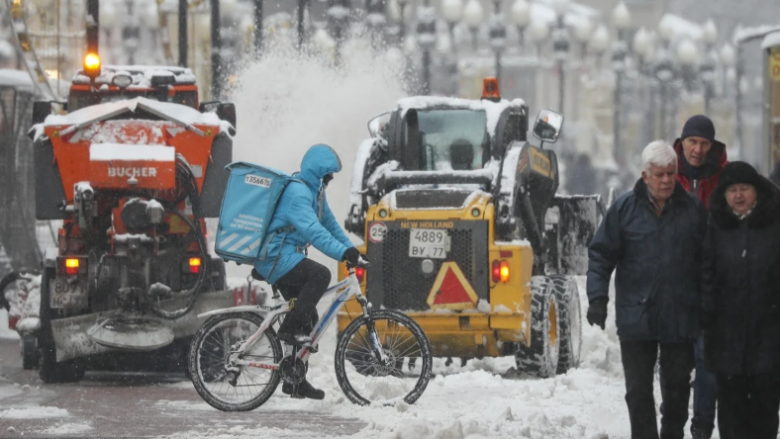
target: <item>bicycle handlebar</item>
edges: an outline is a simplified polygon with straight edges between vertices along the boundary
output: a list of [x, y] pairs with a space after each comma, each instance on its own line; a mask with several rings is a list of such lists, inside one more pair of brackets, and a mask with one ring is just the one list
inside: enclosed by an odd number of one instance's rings
[[346, 262], [347, 268], [351, 270], [352, 269], [359, 267], [360, 268], [368, 268], [371, 264], [365, 259], [361, 256], [357, 264], [353, 264], [348, 261]]

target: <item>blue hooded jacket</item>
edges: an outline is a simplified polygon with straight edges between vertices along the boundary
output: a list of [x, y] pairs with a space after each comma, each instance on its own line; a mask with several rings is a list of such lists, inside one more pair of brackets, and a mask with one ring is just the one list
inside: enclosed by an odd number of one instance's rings
[[[294, 181], [289, 184], [280, 199], [269, 226], [269, 235], [277, 231], [271, 238], [255, 264], [255, 269], [273, 285], [306, 257], [302, 250], [311, 245], [333, 259], [341, 261], [346, 250], [353, 245], [339, 225], [328, 205], [325, 195], [325, 185], [321, 179], [327, 174], [339, 172], [342, 168], [340, 159], [332, 148], [322, 143], [311, 147], [304, 156], [301, 163], [301, 172], [295, 175], [306, 184]], [[283, 232], [288, 227], [294, 227], [293, 231]]]

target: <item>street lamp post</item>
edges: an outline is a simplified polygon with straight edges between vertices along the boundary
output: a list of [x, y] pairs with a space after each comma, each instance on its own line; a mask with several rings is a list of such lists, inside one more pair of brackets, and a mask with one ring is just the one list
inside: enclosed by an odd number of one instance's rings
[[596, 28], [590, 42], [590, 47], [596, 55], [596, 69], [600, 70], [601, 66], [601, 62], [604, 54], [607, 50], [610, 42], [608, 29], [603, 23]]
[[617, 39], [614, 44], [613, 63], [615, 74], [615, 79], [613, 109], [613, 153], [618, 166], [623, 166], [625, 163], [625, 156], [620, 137], [621, 131], [621, 106], [622, 81], [625, 70], [625, 61], [627, 54], [626, 32], [631, 24], [631, 17], [628, 9], [623, 2], [619, 2], [613, 11], [612, 16], [612, 22], [617, 31]]
[[336, 65], [340, 64], [341, 53], [341, 44], [343, 43], [344, 35], [344, 29], [350, 13], [349, 4], [349, 0], [329, 0], [328, 5], [327, 14], [335, 43], [335, 52], [334, 61]]
[[442, 11], [444, 18], [447, 23], [453, 52], [457, 52], [457, 45], [455, 42], [454, 29], [458, 22], [462, 21], [463, 15], [463, 0], [442, 0]]
[[479, 1], [477, 0], [469, 0], [464, 11], [464, 19], [472, 35], [472, 43], [474, 52], [478, 51], [478, 40], [477, 40], [479, 28], [482, 23], [484, 18], [483, 9]]
[[501, 56], [506, 44], [506, 27], [503, 22], [503, 16], [501, 9], [502, 0], [493, 0], [494, 6], [494, 11], [490, 18], [489, 33], [490, 44], [495, 56], [495, 76], [500, 86], [501, 74]]
[[559, 98], [558, 109], [561, 113], [565, 113], [565, 103], [566, 79], [565, 75], [566, 59], [568, 55], [570, 44], [568, 30], [565, 23], [565, 17], [569, 7], [568, 0], [556, 0], [553, 4], [557, 18], [557, 26], [553, 34], [553, 42], [554, 54], [557, 62], [559, 85]]
[[531, 21], [530, 6], [526, 0], [517, 0], [512, 4], [511, 13], [512, 21], [517, 30], [519, 39], [518, 43], [521, 50], [524, 45], [525, 30]]
[[255, 0], [254, 19], [254, 40], [255, 54], [259, 57], [262, 52], [263, 44], [263, 0]]
[[188, 41], [187, 28], [188, 0], [179, 0], [178, 7], [178, 37], [179, 59], [179, 66], [183, 67], [187, 67], [188, 63]]
[[384, 0], [366, 0], [366, 17], [371, 36], [371, 43], [373, 48], [377, 49], [378, 45], [381, 40], [380, 35], [386, 24], [386, 17], [385, 4]]
[[532, 21], [529, 27], [529, 36], [536, 47], [536, 52], [537, 58], [541, 59], [541, 51], [542, 45], [547, 39], [550, 33], [550, 29], [548, 25], [545, 21], [540, 20]]
[[677, 47], [676, 54], [678, 62], [681, 68], [682, 77], [685, 88], [688, 93], [692, 92], [694, 88], [697, 70], [699, 62], [699, 55], [695, 43], [689, 39], [684, 39]]
[[434, 46], [436, 41], [436, 18], [434, 9], [430, 4], [430, 0], [424, 0], [424, 4], [418, 7], [417, 16], [417, 25], [418, 43], [423, 50], [422, 57], [423, 80], [422, 81], [422, 94], [426, 95], [430, 94], [431, 65], [431, 50]]
[[632, 45], [633, 51], [638, 61], [638, 69], [642, 83], [641, 91], [643, 100], [647, 102], [645, 115], [644, 134], [644, 145], [653, 140], [654, 131], [654, 120], [656, 112], [655, 99], [652, 89], [651, 83], [647, 81], [648, 73], [647, 63], [652, 59], [653, 50], [651, 36], [643, 26], [635, 33]]
[[211, 0], [211, 53], [212, 99], [219, 99], [221, 92], [221, 56], [220, 58], [221, 43], [220, 0]]
[[715, 75], [716, 65], [718, 61], [717, 56], [714, 50], [714, 46], [717, 40], [717, 28], [711, 19], [705, 23], [704, 30], [705, 56], [702, 61], [700, 72], [703, 85], [704, 99], [704, 108], [705, 114], [709, 114], [711, 101], [715, 82]]

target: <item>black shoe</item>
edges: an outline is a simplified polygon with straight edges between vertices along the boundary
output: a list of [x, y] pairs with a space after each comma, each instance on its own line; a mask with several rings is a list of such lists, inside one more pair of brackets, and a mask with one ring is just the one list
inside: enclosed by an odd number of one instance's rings
[[297, 392], [293, 395], [293, 384], [288, 383], [284, 383], [282, 387], [282, 391], [284, 394], [291, 395], [292, 398], [307, 398], [311, 399], [320, 400], [324, 399], [325, 393], [323, 390], [317, 389], [312, 386], [308, 381], [304, 379], [297, 387]]
[[693, 439], [710, 439], [713, 433], [714, 425], [704, 423], [696, 422], [691, 422], [691, 432]]
[[302, 333], [294, 333], [282, 332], [280, 331], [277, 335], [279, 340], [290, 345], [301, 346], [312, 343], [312, 338], [308, 334]]

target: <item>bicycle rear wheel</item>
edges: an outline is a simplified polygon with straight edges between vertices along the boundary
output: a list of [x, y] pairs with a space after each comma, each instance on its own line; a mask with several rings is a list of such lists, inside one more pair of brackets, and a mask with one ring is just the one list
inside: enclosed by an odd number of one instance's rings
[[[227, 366], [231, 351], [237, 349], [243, 341], [252, 336], [262, 324], [263, 320], [260, 316], [249, 313], [233, 313], [211, 316], [201, 327], [195, 335], [191, 345], [188, 364], [191, 378], [197, 392], [208, 404], [222, 411], [247, 411], [252, 410], [263, 404], [274, 392], [280, 381], [280, 374], [278, 370], [241, 366], [236, 370], [227, 370]], [[278, 364], [282, 359], [283, 351], [274, 331], [270, 326], [240, 358], [244, 360], [267, 364]]]
[[[432, 352], [429, 340], [422, 329], [414, 320], [400, 312], [389, 310], [372, 311], [371, 317], [379, 342], [388, 360], [384, 364], [376, 357], [369, 333], [367, 318], [361, 317], [351, 322], [340, 336], [335, 353], [335, 366], [338, 383], [346, 395], [354, 404], [365, 405], [374, 403], [383, 404], [392, 404], [400, 400], [412, 405], [422, 394], [430, 379], [432, 364]], [[408, 372], [403, 373], [403, 367], [406, 363]]]

